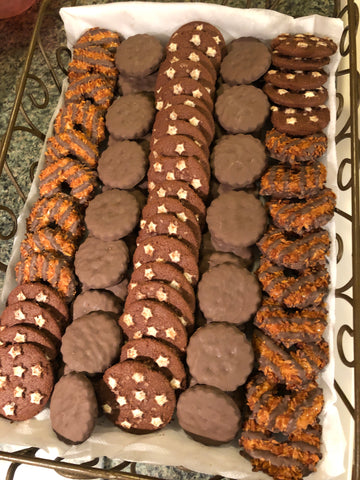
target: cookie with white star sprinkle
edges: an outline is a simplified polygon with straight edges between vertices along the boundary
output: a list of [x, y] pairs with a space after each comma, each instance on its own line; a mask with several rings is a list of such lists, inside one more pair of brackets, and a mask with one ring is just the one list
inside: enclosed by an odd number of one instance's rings
[[279, 88], [289, 89], [293, 91], [312, 90], [320, 87], [325, 84], [328, 78], [328, 74], [322, 69], [310, 71], [300, 71], [284, 70], [272, 68], [265, 74], [264, 79], [267, 83], [270, 83]]
[[304, 58], [320, 58], [333, 55], [336, 51], [337, 47], [334, 41], [327, 37], [321, 37], [311, 34], [301, 34], [303, 33], [292, 34], [284, 33], [286, 34], [281, 34], [272, 40], [271, 45], [272, 49], [276, 49], [281, 55]]
[[330, 120], [330, 112], [326, 105], [321, 105], [318, 107], [307, 107], [303, 109], [298, 109], [287, 107], [274, 106], [271, 107], [271, 121], [275, 129], [283, 133], [290, 135], [301, 136], [305, 136], [320, 132], [327, 126]]
[[45, 352], [39, 347], [30, 343], [1, 346], [0, 349], [0, 415], [12, 421], [20, 421], [29, 419], [41, 412], [46, 405], [49, 399], [53, 388], [54, 378], [51, 363], [47, 358]]
[[175, 348], [158, 339], [152, 338], [141, 338], [141, 339], [129, 341], [122, 347], [120, 361], [124, 361], [128, 359], [137, 359], [141, 360], [150, 358], [156, 363], [162, 373], [164, 373], [170, 381], [170, 384], [174, 390], [181, 389], [181, 390], [185, 389], [187, 385], [187, 381], [185, 369], [178, 352]]
[[116, 397], [116, 400], [120, 407], [115, 422], [116, 425], [126, 431], [133, 433], [146, 433], [155, 431], [160, 429], [167, 425], [171, 420], [174, 413], [176, 402], [174, 390], [171, 386], [169, 381], [163, 373], [145, 363], [135, 360], [129, 359], [112, 366], [104, 373], [103, 378], [106, 384]]
[[328, 92], [326, 88], [321, 86], [313, 90], [308, 89], [303, 91], [293, 91], [289, 89], [280, 88], [276, 87], [270, 83], [266, 83], [263, 88], [263, 90], [272, 102], [278, 105], [282, 105], [294, 108], [316, 107], [324, 104], [328, 97]]
[[199, 279], [199, 273], [197, 259], [188, 246], [180, 240], [176, 238], [163, 235], [158, 235], [140, 242], [135, 251], [133, 257], [134, 269], [138, 268], [142, 265], [153, 261], [174, 263], [177, 266], [182, 269], [184, 275], [190, 284], [195, 285]]
[[188, 340], [185, 319], [178, 316], [174, 310], [163, 302], [157, 300], [147, 299], [143, 300], [138, 300], [128, 305], [119, 319], [119, 324], [129, 340], [138, 339], [145, 337], [154, 337], [162, 340], [176, 347], [181, 352], [185, 352]]
[[220, 30], [214, 25], [200, 20], [195, 20], [197, 21], [192, 21], [185, 24], [180, 27], [175, 31], [178, 33], [189, 31], [204, 31], [208, 33], [212, 36], [215, 41], [220, 47], [223, 55], [226, 53], [226, 44], [223, 36]]
[[[155, 106], [157, 110], [161, 110], [165, 105], [173, 103], [173, 97], [177, 96], [194, 98], [201, 101], [206, 109], [211, 113], [213, 109], [213, 102], [209, 88], [204, 86], [197, 81], [191, 78], [184, 78], [176, 79], [176, 78], [166, 83], [166, 84], [155, 91]], [[182, 101], [187, 100], [182, 98]]]
[[143, 283], [149, 281], [156, 280], [167, 283], [173, 288], [180, 292], [182, 296], [190, 306], [194, 312], [196, 304], [194, 289], [185, 278], [180, 268], [173, 264], [166, 262], [151, 262], [146, 264], [145, 264], [133, 271], [129, 288], [138, 283]]

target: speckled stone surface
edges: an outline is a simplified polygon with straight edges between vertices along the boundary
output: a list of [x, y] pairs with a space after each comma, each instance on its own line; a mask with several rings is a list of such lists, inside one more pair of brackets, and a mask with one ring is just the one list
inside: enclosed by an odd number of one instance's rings
[[[0, 124], [0, 139], [4, 136], [10, 117], [16, 90], [24, 63], [33, 27], [35, 23], [41, 0], [36, 0], [35, 4], [23, 14], [6, 20], [0, 20], [0, 103], [1, 107]], [[28, 79], [23, 102], [23, 113], [19, 113], [16, 123], [17, 126], [28, 126], [22, 114], [26, 114], [37, 129], [39, 135], [46, 134], [48, 124], [58, 100], [59, 90], [45, 62], [38, 46], [33, 57], [31, 71], [39, 80]], [[22, 130], [18, 130], [13, 135], [7, 159], [8, 165], [26, 197], [31, 184], [30, 167], [37, 161], [43, 144], [42, 139]], [[65, 44], [65, 36], [58, 12], [61, 7], [74, 5], [75, 1], [65, 0], [51, 0], [41, 27], [40, 36], [42, 47], [60, 83], [65, 76], [57, 65], [56, 56], [57, 47]], [[16, 217], [22, 208], [23, 202], [9, 178], [7, 173], [3, 172], [0, 179], [0, 262], [6, 265], [10, 256], [12, 245], [12, 237], [8, 240], [2, 238], [10, 234], [14, 226], [14, 222], [9, 214], [2, 207], [12, 210]], [[252, 1], [252, 7], [264, 8], [271, 3], [277, 11], [298, 17], [313, 14], [333, 16], [335, 0], [277, 0], [269, 1]], [[209, 476], [171, 467], [137, 464], [136, 473], [175, 480], [209, 479]], [[248, 2], [244, 0], [208, 0], [208, 3], [226, 4], [233, 7], [244, 8]], [[79, 5], [101, 3], [110, 3], [110, 1], [92, 0], [80, 0], [75, 3]], [[105, 459], [105, 468], [112, 468], [113, 462], [109, 459]], [[0, 270], [0, 291], [3, 285], [4, 273]], [[46, 84], [46, 94], [41, 84]], [[37, 109], [34, 103], [41, 106]]]

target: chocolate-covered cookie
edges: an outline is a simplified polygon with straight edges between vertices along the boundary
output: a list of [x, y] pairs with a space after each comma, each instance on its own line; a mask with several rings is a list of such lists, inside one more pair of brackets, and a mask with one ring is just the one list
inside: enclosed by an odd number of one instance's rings
[[271, 106], [271, 121], [275, 129], [288, 135], [303, 136], [310, 135], [322, 131], [328, 124], [330, 120], [330, 111], [325, 105], [321, 105], [318, 107], [307, 107], [303, 109], [297, 108], [299, 109], [285, 107]]
[[116, 396], [116, 400], [120, 407], [118, 413], [115, 424], [125, 430], [134, 433], [145, 433], [159, 430], [169, 423], [172, 418], [175, 407], [175, 395], [174, 391], [166, 377], [162, 373], [139, 361], [130, 359], [110, 367], [104, 374], [104, 380], [110, 389]]
[[232, 48], [230, 52], [225, 56], [221, 64], [220, 72], [224, 82], [230, 85], [234, 85], [249, 84], [259, 79], [268, 69], [271, 63], [271, 55], [267, 46], [260, 41], [256, 41], [252, 38], [245, 37], [237, 40], [237, 46], [241, 45], [241, 48]]
[[134, 196], [129, 192], [122, 190], [112, 189], [104, 192], [98, 195], [91, 201], [90, 201], [85, 214], [85, 222], [90, 234], [94, 235], [96, 238], [107, 241], [117, 240], [126, 236], [132, 232], [137, 224], [139, 215], [139, 206]]
[[227, 132], [235, 134], [238, 133], [247, 133], [256, 131], [262, 126], [269, 113], [269, 103], [265, 94], [259, 89], [251, 85], [237, 85], [226, 89], [218, 97], [215, 106], [216, 114], [220, 124]]
[[137, 340], [130, 340], [122, 347], [120, 361], [124, 361], [128, 359], [138, 359], [136, 360], [152, 359], [169, 380], [173, 389], [178, 389], [185, 390], [187, 383], [186, 373], [178, 352], [174, 347], [158, 339], [152, 338], [142, 338]]
[[260, 236], [264, 231], [267, 219], [265, 210], [261, 203], [253, 194], [240, 191], [232, 191], [219, 195], [210, 205], [207, 212], [207, 222], [211, 235], [223, 242], [234, 247], [245, 247], [255, 243]]
[[101, 312], [91, 312], [75, 320], [66, 330], [62, 340], [61, 352], [65, 363], [70, 369], [76, 372], [85, 372], [89, 374], [101, 373], [113, 363], [118, 358], [122, 341], [122, 333], [112, 313]]
[[260, 194], [266, 196], [268, 195], [275, 199], [278, 198], [297, 198], [299, 199], [316, 196], [325, 186], [327, 172], [324, 164], [318, 162], [308, 165], [299, 165], [296, 169], [283, 165], [272, 165], [261, 178]]
[[115, 63], [120, 73], [132, 77], [144, 77], [154, 72], [158, 67], [164, 56], [164, 49], [159, 40], [152, 35], [146, 34], [137, 34], [127, 38], [118, 46], [115, 57]]
[[109, 287], [118, 283], [123, 279], [128, 266], [129, 258], [128, 246], [121, 240], [108, 242], [92, 237], [88, 237], [80, 246], [76, 254], [74, 263], [76, 274], [81, 282], [88, 288], [92, 288], [96, 289]]
[[321, 37], [311, 34], [301, 34], [303, 33], [294, 34], [284, 33], [286, 34], [281, 34], [272, 40], [271, 47], [276, 50], [282, 55], [305, 58], [318, 58], [330, 56], [336, 52], [337, 47], [333, 40], [327, 37]]
[[246, 269], [233, 264], [223, 263], [210, 269], [204, 273], [198, 285], [198, 294], [199, 306], [208, 322], [227, 322], [235, 324], [241, 324], [248, 321], [252, 315], [256, 312], [261, 300], [261, 293], [260, 286], [255, 277]]
[[153, 93], [155, 90], [156, 79], [157, 77], [157, 71], [144, 77], [133, 77], [119, 74], [118, 79], [118, 86], [119, 90], [122, 95], [126, 95], [138, 93], [143, 92], [149, 92]]
[[84, 442], [92, 434], [98, 414], [98, 406], [94, 388], [91, 382], [84, 374], [72, 372], [60, 378], [61, 379], [55, 385], [50, 404], [50, 417], [51, 425], [58, 437], [66, 443], [77, 444]]
[[21, 421], [30, 419], [42, 411], [46, 405], [49, 399], [53, 388], [54, 378], [51, 363], [46, 357], [45, 352], [39, 347], [30, 343], [20, 344], [0, 347], [0, 415], [12, 421]]
[[96, 311], [100, 311], [111, 312], [115, 314], [120, 314], [121, 310], [121, 302], [119, 298], [115, 296], [112, 292], [104, 290], [87, 290], [78, 295], [75, 299], [73, 303], [73, 319], [76, 319], [91, 312]]
[[109, 132], [114, 138], [119, 140], [136, 139], [144, 136], [150, 129], [154, 120], [155, 110], [153, 100], [146, 94], [140, 93], [119, 97], [115, 100], [107, 111], [106, 116], [106, 126]]
[[266, 165], [266, 158], [264, 146], [259, 140], [250, 135], [239, 134], [235, 135], [224, 135], [215, 145], [212, 152], [212, 166], [214, 174], [219, 182], [230, 186], [233, 188], [243, 188], [252, 184], [262, 173]]
[[181, 270], [174, 264], [166, 262], [151, 262], [138, 267], [132, 274], [129, 289], [131, 289], [139, 283], [155, 280], [167, 283], [174, 289], [178, 291], [190, 306], [193, 311], [195, 310], [195, 296], [194, 291], [189, 282], [187, 282]]
[[139, 339], [143, 337], [154, 337], [163, 340], [179, 349], [179, 351], [184, 352], [186, 348], [188, 337], [186, 329], [181, 319], [171, 307], [162, 302], [146, 299], [137, 301], [128, 305], [119, 319], [119, 324], [128, 339]]
[[124, 140], [126, 141], [115, 141], [103, 151], [99, 159], [97, 171], [100, 179], [104, 184], [113, 188], [130, 189], [136, 186], [144, 178], [146, 171], [147, 161], [145, 153], [139, 144], [133, 141]]
[[138, 245], [133, 256], [133, 262], [135, 269], [146, 263], [157, 261], [173, 263], [181, 268], [186, 279], [193, 285], [197, 284], [199, 277], [197, 259], [188, 246], [180, 240], [173, 237], [168, 237], [164, 235], [158, 235], [145, 240]]
[[67, 322], [69, 318], [69, 312], [66, 304], [56, 291], [56, 290], [47, 285], [37, 282], [33, 283], [21, 284], [14, 288], [10, 293], [7, 299], [7, 304], [10, 305], [14, 303], [29, 300], [33, 300], [40, 304], [49, 305], [59, 312]]
[[241, 416], [240, 411], [234, 400], [227, 394], [217, 388], [205, 385], [195, 385], [181, 394], [178, 400], [177, 407], [177, 416], [180, 426], [194, 439], [208, 445], [219, 445], [233, 440], [239, 429]]
[[328, 80], [328, 74], [323, 70], [315, 71], [296, 71], [271, 69], [265, 74], [264, 79], [266, 82], [270, 83], [279, 88], [289, 89], [293, 91], [313, 90], [322, 86]]
[[254, 354], [250, 343], [242, 332], [236, 327], [227, 323], [212, 323], [197, 329], [195, 333], [190, 338], [187, 350], [187, 362], [190, 373], [197, 383], [214, 386], [225, 391], [234, 391], [239, 386], [244, 384], [253, 367]]
[[266, 132], [265, 143], [271, 157], [276, 159], [283, 163], [287, 163], [293, 166], [293, 165], [313, 162], [322, 156], [327, 151], [327, 137], [322, 131], [308, 136], [300, 137], [289, 136], [273, 128], [272, 130]]

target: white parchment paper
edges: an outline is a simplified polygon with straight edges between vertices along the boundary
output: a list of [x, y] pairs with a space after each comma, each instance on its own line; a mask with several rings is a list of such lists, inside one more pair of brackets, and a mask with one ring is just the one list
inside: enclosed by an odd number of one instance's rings
[[[83, 460], [92, 457], [107, 456], [111, 458], [185, 467], [197, 471], [213, 475], [218, 474], [232, 478], [257, 480], [270, 477], [259, 473], [251, 473], [251, 464], [239, 455], [239, 448], [236, 442], [221, 447], [208, 447], [192, 441], [179, 427], [175, 421], [159, 432], [141, 436], [132, 435], [115, 428], [105, 419], [100, 419], [90, 439], [78, 446], [68, 446], [59, 441], [51, 429], [48, 408], [35, 418], [24, 422], [12, 424], [0, 418], [0, 443], [9, 450], [23, 446], [39, 447], [52, 454], [64, 457], [68, 460]], [[88, 28], [98, 26], [118, 31], [124, 38], [137, 33], [147, 33], [155, 35], [164, 42], [180, 26], [189, 21], [200, 19], [215, 24], [222, 32], [226, 41], [243, 36], [253, 36], [263, 40], [268, 40], [283, 32], [298, 33], [310, 33], [321, 36], [330, 36], [338, 45], [343, 28], [342, 20], [323, 17], [316, 15], [297, 19], [272, 11], [257, 9], [238, 9], [211, 4], [193, 3], [159, 3], [126, 2], [120, 3], [63, 8], [60, 12], [67, 33], [68, 45], [70, 49], [78, 37]], [[330, 342], [331, 356], [330, 363], [321, 376], [320, 384], [324, 389], [326, 404], [322, 415], [323, 431], [323, 458], [318, 467], [318, 471], [310, 476], [313, 480], [325, 480], [339, 476], [344, 470], [345, 439], [335, 401], [336, 395], [333, 387], [334, 377], [334, 344], [335, 302], [334, 289], [336, 274], [335, 247], [330, 254], [330, 270], [332, 286], [328, 299], [329, 309], [329, 325], [326, 332], [326, 339]], [[335, 73], [341, 54], [335, 53], [327, 70], [330, 74], [328, 84], [331, 121], [326, 131], [329, 141], [328, 151], [324, 161], [328, 169], [328, 185], [337, 192], [336, 179], [335, 120], [336, 116], [335, 83]], [[4, 306], [8, 294], [15, 285], [14, 267], [19, 257], [19, 246], [25, 232], [25, 220], [37, 195], [37, 181], [34, 180], [27, 202], [18, 220], [18, 229], [1, 299], [0, 308]], [[335, 227], [333, 221], [329, 225], [333, 246], [335, 245]], [[42, 168], [44, 159], [42, 154], [38, 169]], [[52, 135], [52, 122], [48, 134]]]

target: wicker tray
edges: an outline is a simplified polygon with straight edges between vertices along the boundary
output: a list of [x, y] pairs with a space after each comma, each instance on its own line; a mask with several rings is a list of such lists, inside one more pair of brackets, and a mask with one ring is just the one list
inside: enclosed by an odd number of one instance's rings
[[[340, 45], [340, 51], [343, 58], [338, 73], [338, 133], [336, 139], [339, 160], [338, 171], [338, 186], [341, 193], [336, 212], [337, 244], [337, 262], [341, 273], [336, 290], [337, 304], [337, 319], [336, 330], [337, 340], [335, 388], [339, 396], [337, 405], [341, 413], [343, 426], [349, 440], [346, 461], [346, 473], [341, 479], [360, 480], [360, 348], [353, 348], [359, 345], [360, 335], [360, 265], [359, 261], [360, 215], [359, 149], [358, 128], [359, 76], [356, 63], [356, 37], [358, 25], [358, 10], [354, 0], [349, 0], [343, 9], [336, 3], [336, 14], [343, 19], [346, 26]], [[65, 47], [59, 47], [56, 53], [57, 65], [53, 66], [41, 42], [40, 28], [51, 0], [44, 0], [41, 5], [32, 37], [7, 130], [1, 145], [0, 156], [0, 174], [7, 174], [18, 193], [20, 199], [24, 201], [26, 196], [17, 181], [7, 161], [14, 137], [14, 133], [19, 130], [29, 132], [43, 141], [45, 137], [29, 118], [23, 106], [28, 87], [27, 83], [29, 79], [37, 83], [44, 96], [44, 101], [39, 103], [33, 95], [31, 101], [33, 106], [42, 109], [46, 108], [49, 94], [47, 85], [31, 72], [33, 55], [39, 53], [44, 57], [52, 82], [60, 93], [61, 71], [66, 72], [63, 66]], [[30, 448], [12, 453], [0, 451], [0, 460], [12, 461], [6, 478], [12, 479], [18, 464], [26, 464], [49, 468], [72, 478], [154, 478], [137, 474], [137, 465], [124, 462], [110, 469], [104, 468], [109, 462], [100, 462], [103, 468], [95, 467], [99, 459], [79, 466], [64, 462], [60, 459], [50, 460], [34, 457], [39, 449]], [[13, 220], [13, 227], [8, 235], [0, 235], [0, 241], [8, 241], [13, 238], [16, 232], [16, 212], [0, 204], [0, 210], [6, 211]], [[2, 271], [6, 270], [6, 265], [1, 262], [0, 267]], [[276, 8], [276, 1], [267, 8]], [[19, 112], [21, 112], [26, 124], [21, 120]], [[126, 473], [122, 470], [130, 467], [130, 472]], [[249, 0], [247, 6], [253, 6]], [[33, 165], [30, 174], [35, 170]]]

